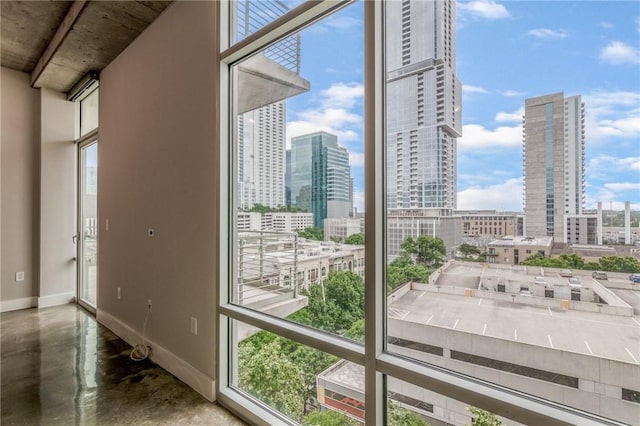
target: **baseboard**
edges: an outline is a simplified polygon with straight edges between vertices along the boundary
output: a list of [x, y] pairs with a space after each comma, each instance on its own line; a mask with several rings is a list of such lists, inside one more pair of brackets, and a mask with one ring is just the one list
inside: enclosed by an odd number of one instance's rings
[[[145, 339], [152, 349], [150, 359], [188, 385], [208, 400], [215, 401], [215, 381], [205, 374], [201, 372], [176, 355], [149, 339]], [[142, 336], [128, 325], [108, 313], [98, 309], [96, 313], [96, 317], [98, 321], [132, 346], [140, 344], [142, 340]]]
[[65, 293], [60, 293], [46, 296], [38, 297], [37, 304], [37, 308], [43, 308], [60, 305], [71, 303], [75, 302], [76, 296], [76, 292], [69, 292]]
[[37, 297], [25, 297], [27, 298], [22, 298], [2, 301], [0, 304], [0, 312], [6, 312], [37, 307]]

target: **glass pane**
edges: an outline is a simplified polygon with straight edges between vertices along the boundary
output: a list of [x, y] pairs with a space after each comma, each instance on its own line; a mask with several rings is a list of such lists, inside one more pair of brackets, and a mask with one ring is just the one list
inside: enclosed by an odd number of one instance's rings
[[99, 119], [99, 89], [96, 89], [80, 102], [80, 131], [82, 137], [98, 127]]
[[[364, 161], [363, 132], [363, 6], [357, 2], [295, 35], [305, 41], [296, 72], [273, 61], [266, 51], [260, 52], [233, 67], [236, 120], [235, 200], [236, 278], [232, 291], [234, 303], [299, 322], [334, 333], [352, 335], [362, 328], [364, 312], [364, 244], [363, 225]], [[337, 60], [333, 53], [337, 49], [349, 52]], [[337, 27], [335, 22], [349, 23]]]
[[[328, 392], [326, 378], [334, 376], [333, 371], [339, 368], [345, 362], [334, 356], [282, 337], [248, 325], [239, 321], [233, 321], [233, 349], [235, 361], [231, 377], [232, 385], [244, 390], [266, 404], [292, 419], [303, 424], [344, 424], [349, 424], [348, 417], [354, 414], [325, 413], [335, 402], [332, 398], [350, 406], [356, 403], [347, 400], [345, 396], [338, 398], [334, 385]], [[341, 419], [341, 423], [325, 423], [333, 419]], [[363, 377], [355, 377], [358, 383], [363, 382]]]
[[[638, 60], [627, 68], [611, 67], [576, 81], [575, 66], [590, 67], [580, 52], [602, 51], [601, 67], [608, 53], [599, 40], [574, 38], [586, 17], [597, 15], [603, 20], [632, 13], [628, 2], [525, 2], [495, 2], [494, 17], [521, 17], [531, 31], [517, 32], [508, 18], [490, 27], [472, 3], [449, 0], [432, 2], [385, 1], [385, 97], [386, 139], [387, 351], [452, 370], [623, 423], [636, 423], [640, 412], [636, 397], [640, 380], [640, 334], [632, 306], [623, 301], [622, 281], [596, 280], [592, 272], [606, 263], [606, 247], [568, 246], [564, 231], [583, 244], [596, 238], [596, 214], [584, 214], [584, 132], [596, 138], [616, 133], [616, 144], [602, 140], [601, 156], [607, 156], [604, 146], [625, 145], [633, 134], [596, 127], [615, 119], [609, 114], [631, 117], [637, 110], [637, 99], [627, 106], [618, 96], [638, 97]], [[442, 404], [444, 420], [454, 424], [469, 424], [469, 412]], [[571, 16], [562, 26], [571, 25], [576, 32], [544, 29], [549, 16]], [[599, 179], [613, 172], [615, 160], [597, 161]], [[609, 72], [614, 73], [625, 94], [609, 92]], [[525, 213], [501, 212], [495, 209], [521, 211], [524, 192]], [[453, 420], [453, 412], [466, 413], [467, 419]], [[553, 78], [543, 77], [553, 62]], [[463, 99], [465, 115], [464, 137], [461, 118]], [[564, 43], [543, 43], [549, 36]], [[564, 88], [571, 94], [554, 93]], [[520, 90], [505, 90], [509, 84]]]
[[238, 0], [231, 3], [231, 31], [232, 29], [231, 39], [232, 43], [236, 43], [274, 21], [303, 2], [305, 0]]
[[82, 163], [81, 172], [81, 226], [80, 245], [81, 249], [80, 264], [80, 298], [92, 306], [96, 306], [97, 260], [97, 244], [98, 234], [97, 211], [97, 166], [98, 145], [97, 142], [81, 149], [81, 159]]
[[387, 426], [394, 426], [410, 425], [414, 426], [459, 425], [484, 425], [488, 426], [511, 425], [519, 425], [520, 423], [502, 418], [490, 412], [411, 384], [390, 376], [386, 376], [387, 382]]

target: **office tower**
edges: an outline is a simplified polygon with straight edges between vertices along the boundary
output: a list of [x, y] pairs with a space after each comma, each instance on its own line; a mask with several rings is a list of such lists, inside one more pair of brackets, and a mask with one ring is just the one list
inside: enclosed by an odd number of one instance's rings
[[348, 217], [352, 207], [350, 191], [351, 177], [348, 151], [338, 145], [337, 136], [324, 132], [317, 132], [292, 138], [291, 145], [291, 204], [314, 213], [314, 226], [323, 228], [323, 222], [325, 218], [337, 218]]
[[556, 242], [565, 242], [565, 215], [581, 215], [584, 201], [584, 145], [584, 106], [580, 96], [564, 97], [563, 92], [538, 97], [525, 100], [524, 132], [524, 187], [525, 209], [525, 235], [534, 237], [543, 236], [552, 236]]
[[455, 25], [455, 1], [412, 1], [405, 0], [386, 3], [387, 16], [386, 20], [387, 88], [386, 108], [387, 124], [387, 207], [391, 209], [424, 208], [455, 209], [457, 201], [456, 158], [456, 141], [461, 135], [461, 84], [456, 76]]

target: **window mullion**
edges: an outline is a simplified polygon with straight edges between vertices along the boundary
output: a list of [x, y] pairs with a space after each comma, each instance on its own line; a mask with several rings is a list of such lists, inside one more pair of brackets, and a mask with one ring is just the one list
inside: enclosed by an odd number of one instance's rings
[[385, 197], [384, 180], [385, 169], [384, 150], [384, 93], [383, 2], [365, 2], [365, 134], [365, 233], [367, 237], [365, 244], [365, 283], [367, 283], [365, 295], [365, 321], [366, 325], [365, 354], [365, 416], [367, 424], [380, 425], [384, 423], [384, 405], [385, 399], [382, 374], [376, 370], [377, 358], [381, 355], [384, 348], [385, 298], [385, 276], [386, 254], [384, 239], [385, 227], [384, 214], [385, 208], [384, 201]]

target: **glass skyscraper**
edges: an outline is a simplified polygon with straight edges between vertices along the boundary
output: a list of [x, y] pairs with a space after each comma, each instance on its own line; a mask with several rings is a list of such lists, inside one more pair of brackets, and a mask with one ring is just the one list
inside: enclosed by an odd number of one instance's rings
[[462, 97], [461, 84], [456, 75], [455, 1], [403, 1], [386, 2], [386, 70], [387, 92], [386, 105], [387, 127], [387, 208], [392, 209], [414, 209], [418, 208], [455, 209], [457, 204], [456, 153], [456, 141], [461, 135], [461, 107]]
[[324, 132], [317, 132], [311, 134], [294, 137], [291, 142], [291, 178], [290, 185], [292, 205], [305, 209], [314, 214], [314, 226], [323, 228], [323, 222], [325, 218], [335, 218], [348, 217], [352, 208], [351, 185], [351, 176], [348, 151], [338, 145], [337, 136]]
[[523, 159], [524, 167], [525, 235], [533, 237], [552, 236], [556, 242], [564, 242], [565, 215], [582, 215], [584, 200], [584, 186], [585, 144], [584, 133], [585, 111], [581, 96], [564, 97], [563, 92], [534, 98], [526, 99], [524, 121], [524, 146]]

